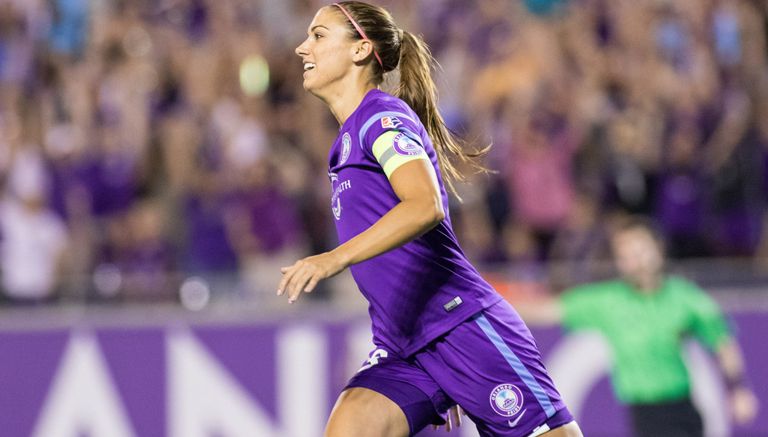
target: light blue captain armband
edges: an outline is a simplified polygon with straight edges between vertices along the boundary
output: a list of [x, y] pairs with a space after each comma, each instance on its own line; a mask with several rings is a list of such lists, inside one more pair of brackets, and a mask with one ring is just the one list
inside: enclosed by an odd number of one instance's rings
[[421, 159], [429, 159], [427, 154], [420, 143], [410, 137], [406, 133], [399, 131], [386, 131], [375, 140], [372, 150], [376, 159], [381, 166], [388, 178], [390, 178], [392, 173], [399, 167], [408, 162]]

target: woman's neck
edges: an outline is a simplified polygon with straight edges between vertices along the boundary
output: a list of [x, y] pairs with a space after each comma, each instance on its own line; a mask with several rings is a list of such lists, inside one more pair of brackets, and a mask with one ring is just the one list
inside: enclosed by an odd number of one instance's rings
[[323, 99], [328, 106], [331, 112], [341, 126], [357, 108], [370, 90], [377, 88], [375, 85], [369, 83], [364, 85], [356, 87], [342, 87], [326, 96]]

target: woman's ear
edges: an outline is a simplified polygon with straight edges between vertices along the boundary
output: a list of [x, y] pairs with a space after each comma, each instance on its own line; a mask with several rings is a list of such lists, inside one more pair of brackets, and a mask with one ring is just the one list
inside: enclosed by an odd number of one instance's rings
[[353, 62], [360, 62], [364, 60], [372, 54], [373, 48], [373, 43], [369, 40], [365, 39], [363, 40], [359, 40], [355, 45], [353, 53]]

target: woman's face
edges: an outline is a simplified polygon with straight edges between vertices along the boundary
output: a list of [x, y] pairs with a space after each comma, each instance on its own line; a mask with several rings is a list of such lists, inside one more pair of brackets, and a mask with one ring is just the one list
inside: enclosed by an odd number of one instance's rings
[[295, 49], [296, 54], [301, 57], [304, 65], [303, 84], [304, 89], [316, 95], [320, 95], [330, 85], [340, 82], [354, 64], [354, 58], [356, 54], [356, 41], [350, 37], [347, 23], [342, 13], [331, 7], [324, 7], [319, 10], [309, 26], [307, 39]]
[[632, 228], [618, 232], [612, 239], [612, 245], [617, 267], [622, 276], [631, 280], [643, 279], [649, 275], [658, 275], [662, 270], [664, 261], [662, 252], [657, 241], [650, 232], [642, 228]]

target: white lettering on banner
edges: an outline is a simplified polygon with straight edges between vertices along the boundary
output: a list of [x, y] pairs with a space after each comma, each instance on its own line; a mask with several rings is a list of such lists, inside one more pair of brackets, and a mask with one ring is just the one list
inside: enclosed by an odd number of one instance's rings
[[275, 436], [284, 435], [272, 422], [264, 411], [259, 408], [234, 378], [219, 364], [210, 355], [189, 332], [182, 330], [169, 332], [167, 340], [167, 375], [169, 387], [168, 394], [168, 415], [169, 437], [208, 437], [212, 435], [222, 435], [230, 437]]
[[546, 367], [549, 373], [570, 411], [575, 417], [579, 417], [587, 397], [593, 388], [606, 374], [611, 365], [612, 359], [610, 350], [600, 334], [591, 332], [578, 332], [564, 337], [547, 356]]
[[74, 333], [70, 339], [65, 351], [32, 436], [37, 437], [69, 437], [82, 434], [95, 436], [116, 437], [129, 437], [137, 435], [132, 429], [95, 338], [91, 334]]
[[326, 423], [329, 384], [328, 353], [327, 339], [323, 331], [307, 325], [280, 330], [277, 337], [278, 403], [284, 433], [280, 436], [291, 437], [317, 437]]
[[347, 363], [347, 375], [351, 376], [360, 370], [362, 363], [364, 363], [370, 352], [375, 346], [372, 340], [370, 322], [365, 322], [352, 325], [347, 334], [348, 354], [346, 358]]

